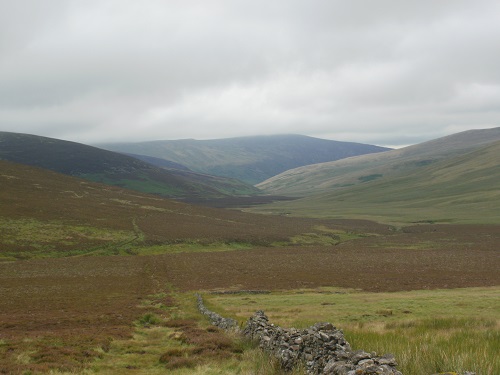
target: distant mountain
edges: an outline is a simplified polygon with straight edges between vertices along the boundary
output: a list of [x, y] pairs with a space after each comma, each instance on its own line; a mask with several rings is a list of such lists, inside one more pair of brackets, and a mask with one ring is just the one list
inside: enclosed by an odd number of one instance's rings
[[390, 150], [387, 148], [364, 144], [321, 139], [299, 135], [277, 135], [273, 136], [259, 136], [209, 140], [196, 140], [192, 139], [168, 141], [157, 141], [134, 143], [114, 143], [97, 145], [103, 148], [114, 151], [146, 155], [164, 159], [179, 163], [197, 172], [234, 178], [250, 183], [255, 184], [289, 169], [310, 164], [342, 159], [348, 157]]
[[0, 132], [0, 159], [48, 169], [53, 171], [83, 178], [93, 181], [124, 187], [142, 192], [158, 194], [167, 197], [195, 199], [208, 199], [242, 195], [253, 195], [258, 194], [259, 190], [238, 180], [197, 173], [188, 170], [172, 169], [166, 170], [129, 156], [77, 143], [32, 135], [4, 132]]
[[306, 166], [290, 170], [269, 179], [256, 186], [270, 194], [298, 196], [305, 196], [340, 189], [348, 188], [374, 180], [380, 180], [414, 171], [450, 157], [462, 155], [487, 144], [500, 140], [500, 128], [466, 131], [404, 148], [380, 153], [353, 157], [337, 161]]

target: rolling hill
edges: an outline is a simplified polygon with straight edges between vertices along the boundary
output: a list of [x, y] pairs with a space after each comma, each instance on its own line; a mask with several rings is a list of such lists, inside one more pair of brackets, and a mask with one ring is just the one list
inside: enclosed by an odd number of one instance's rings
[[152, 157], [150, 156], [142, 155], [127, 153], [122, 153], [133, 158], [138, 159], [153, 165], [159, 167], [167, 169], [175, 169], [179, 170], [190, 171], [190, 169], [181, 164], [177, 163], [164, 159]]
[[387, 151], [387, 148], [358, 143], [334, 141], [299, 135], [277, 135], [273, 136], [259, 136], [209, 140], [197, 140], [191, 139], [167, 141], [157, 141], [134, 143], [122, 143], [102, 144], [98, 146], [109, 150], [150, 156], [165, 159], [182, 164], [196, 172], [235, 178], [248, 183], [255, 184], [289, 169], [310, 164], [336, 160], [357, 155]]
[[418, 168], [408, 168], [394, 176], [374, 180], [347, 188], [334, 190], [306, 197], [302, 199], [254, 209], [258, 211], [317, 217], [345, 217], [369, 219], [381, 222], [397, 223], [418, 222], [432, 223], [436, 222], [471, 223], [500, 223], [500, 158], [500, 140], [461, 155], [446, 158]]
[[233, 246], [269, 245], [275, 242], [283, 242], [302, 233], [323, 233], [326, 223], [317, 220], [256, 215], [233, 210], [225, 210], [191, 205], [180, 202], [121, 188], [92, 182], [36, 167], [0, 160], [0, 261], [40, 257], [55, 257], [86, 254], [101, 255], [151, 253], [180, 249], [216, 246], [222, 250], [229, 249]]
[[323, 163], [292, 169], [271, 178], [257, 185], [261, 189], [270, 194], [287, 195], [301, 197], [339, 189], [348, 188], [375, 180], [380, 180], [417, 170], [454, 156], [458, 156], [490, 143], [500, 140], [500, 127], [498, 128], [466, 131], [404, 148], [375, 154], [364, 155], [331, 162]]
[[48, 169], [53, 171], [83, 178], [93, 181], [124, 187], [143, 192], [157, 194], [167, 197], [190, 199], [209, 199], [245, 195], [252, 195], [259, 194], [259, 190], [238, 180], [197, 173], [185, 169], [169, 169], [161, 168], [129, 156], [77, 143], [32, 135], [4, 132], [0, 132], [0, 159]]

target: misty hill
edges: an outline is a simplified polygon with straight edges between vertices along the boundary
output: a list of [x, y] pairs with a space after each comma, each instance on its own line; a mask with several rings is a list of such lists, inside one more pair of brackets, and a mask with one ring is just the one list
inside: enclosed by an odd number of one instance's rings
[[419, 168], [408, 168], [391, 177], [382, 178], [342, 189], [338, 189], [288, 202], [265, 207], [265, 211], [278, 212], [285, 212], [289, 214], [319, 217], [341, 217], [362, 218], [388, 222], [449, 222], [472, 223], [500, 223], [500, 166], [498, 162], [500, 154], [500, 140], [488, 145], [477, 148], [473, 151], [456, 156], [448, 157]]
[[53, 171], [83, 178], [93, 181], [124, 187], [143, 192], [157, 194], [168, 197], [204, 199], [211, 198], [218, 198], [230, 196], [259, 194], [259, 190], [238, 180], [201, 174], [186, 170], [171, 169], [166, 170], [129, 156], [77, 143], [32, 135], [4, 132], [0, 132], [0, 159], [48, 169]]
[[389, 177], [404, 174], [431, 165], [447, 158], [462, 155], [484, 145], [500, 140], [500, 127], [498, 128], [466, 131], [404, 148], [380, 153], [354, 157], [332, 162], [311, 165], [290, 170], [269, 179], [256, 186], [268, 193], [273, 194], [297, 196], [305, 196], [340, 189], [348, 188], [374, 180], [383, 180]]
[[165, 159], [179, 163], [197, 172], [234, 178], [250, 183], [255, 184], [289, 169], [310, 164], [342, 159], [351, 156], [387, 151], [387, 148], [364, 144], [321, 139], [299, 135], [276, 135], [272, 136], [257, 136], [210, 140], [196, 140], [192, 139], [168, 141], [157, 141], [134, 143], [117, 143], [98, 145], [100, 147], [114, 151], [146, 155]]

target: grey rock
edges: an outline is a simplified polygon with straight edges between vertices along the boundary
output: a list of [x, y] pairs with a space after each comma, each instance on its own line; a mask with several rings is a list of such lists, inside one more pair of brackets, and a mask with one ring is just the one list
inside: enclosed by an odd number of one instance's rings
[[395, 359], [394, 355], [390, 354], [386, 354], [382, 356], [377, 358], [376, 361], [378, 363], [382, 365], [398, 366], [397, 365], [397, 363]]
[[362, 360], [365, 359], [370, 359], [371, 357], [370, 353], [365, 352], [361, 350], [359, 350], [352, 353], [351, 360], [354, 364], [356, 364]]

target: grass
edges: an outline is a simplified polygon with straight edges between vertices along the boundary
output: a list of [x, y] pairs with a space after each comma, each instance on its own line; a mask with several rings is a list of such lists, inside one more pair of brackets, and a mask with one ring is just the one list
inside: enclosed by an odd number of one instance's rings
[[9, 219], [0, 217], [0, 232], [1, 236], [0, 243], [2, 247], [0, 251], [0, 260], [14, 260], [34, 258], [48, 258], [66, 256], [73, 256], [97, 252], [103, 255], [109, 255], [117, 253], [117, 249], [137, 239], [137, 234], [133, 231], [115, 230], [88, 225], [76, 224], [56, 220], [44, 221], [33, 219]]
[[[295, 184], [297, 188], [303, 187], [302, 194], [295, 194], [306, 198], [291, 201], [275, 203], [267, 206], [254, 207], [251, 211], [267, 213], [279, 213], [284, 212], [296, 216], [302, 216], [328, 218], [352, 218], [365, 219], [394, 224], [417, 222], [454, 223], [472, 224], [483, 223], [500, 223], [500, 217], [498, 213], [500, 209], [500, 167], [495, 161], [500, 150], [500, 141], [472, 152], [449, 158], [418, 168], [409, 168], [395, 169], [388, 175], [374, 174], [358, 177], [358, 185], [347, 188], [332, 188], [335, 177], [327, 177], [325, 181], [318, 181], [322, 176], [316, 168], [311, 168], [310, 179], [306, 182], [299, 181]], [[276, 194], [287, 194], [286, 190], [276, 190]], [[338, 169], [332, 167], [332, 173], [341, 173]], [[351, 173], [347, 170], [344, 177], [349, 177]], [[314, 190], [318, 185], [322, 190]]]
[[233, 316], [243, 323], [256, 309], [263, 309], [273, 323], [286, 327], [304, 328], [320, 321], [329, 321], [344, 330], [347, 339], [353, 348], [380, 353], [394, 353], [400, 365], [399, 370], [406, 375], [417, 375], [451, 371], [475, 371], [479, 374], [492, 375], [500, 373], [500, 359], [497, 354], [500, 350], [500, 300], [498, 287], [387, 293], [369, 293], [352, 290], [324, 289], [287, 292], [276, 292], [264, 295], [227, 295], [205, 296], [212, 308], [226, 316]]
[[[187, 252], [210, 252], [251, 249], [257, 245], [249, 237], [248, 241], [236, 239], [221, 240], [217, 238], [195, 238], [163, 239], [159, 245], [148, 241], [144, 229], [148, 229], [138, 225], [135, 218], [131, 219], [131, 230], [125, 230], [106, 228], [69, 222], [65, 220], [39, 220], [32, 218], [21, 218], [13, 219], [0, 217], [0, 261], [11, 261], [25, 259], [77, 256], [140, 255], [152, 255]], [[306, 246], [333, 245], [370, 235], [356, 233], [344, 230], [330, 228], [324, 225], [310, 226], [311, 232], [291, 235], [288, 240], [272, 241], [265, 241], [265, 245], [276, 247], [295, 245]], [[141, 206], [141, 209], [164, 213], [165, 209]], [[113, 202], [124, 205], [133, 205], [128, 201], [114, 199]]]
[[[342, 219], [346, 218], [367, 220], [394, 225], [408, 225], [412, 223], [422, 223], [487, 224], [500, 223], [499, 208], [496, 202], [500, 201], [497, 193], [485, 194], [482, 201], [472, 195], [469, 199], [468, 195], [421, 200], [402, 200], [398, 202], [365, 202], [356, 199], [354, 194], [347, 199], [337, 196], [325, 197], [321, 196], [306, 198], [289, 202], [282, 202], [246, 209], [245, 211], [265, 214], [280, 215], [284, 213], [288, 216], [330, 219]], [[453, 199], [462, 200], [457, 204], [453, 204]], [[390, 196], [390, 192], [385, 193]]]
[[[161, 244], [152, 244], [147, 242], [145, 234], [137, 224], [135, 219], [131, 220], [132, 224], [132, 230], [123, 230], [107, 228], [100, 228], [95, 226], [69, 222], [64, 220], [39, 220], [32, 218], [21, 218], [13, 219], [0, 217], [0, 261], [11, 261], [25, 259], [93, 255], [105, 256], [110, 255], [149, 255], [188, 252], [205, 252], [249, 249], [256, 245], [242, 241], [220, 241], [216, 239], [202, 238], [163, 240]], [[275, 246], [283, 246], [279, 242], [275, 242]], [[297, 240], [293, 239], [289, 241], [296, 244]]]
[[382, 331], [354, 327], [345, 332], [349, 341], [356, 348], [370, 348], [379, 352], [388, 352], [395, 353], [400, 365], [400, 370], [405, 374], [429, 374], [448, 371], [456, 371], [461, 373], [472, 370], [480, 374], [492, 375], [500, 373], [500, 361], [497, 356], [500, 349], [500, 334], [495, 321], [472, 318], [464, 319], [442, 318], [440, 319], [428, 319], [400, 325], [385, 325]]
[[[115, 374], [131, 371], [135, 374], [162, 374], [166, 373], [178, 375], [197, 374], [249, 374], [276, 375], [283, 374], [277, 362], [259, 349], [255, 344], [238, 335], [225, 333], [210, 325], [207, 319], [197, 312], [193, 293], [176, 293], [167, 286], [168, 292], [149, 296], [141, 305], [147, 312], [136, 321], [135, 330], [131, 337], [121, 340], [114, 340], [107, 350], [96, 348], [100, 355], [84, 374], [96, 374], [100, 373]], [[298, 370], [291, 374], [299, 374]]]
[[367, 233], [362, 234], [344, 230], [326, 228], [323, 224], [314, 228], [317, 231], [313, 233], [305, 233], [298, 235], [292, 236], [288, 241], [274, 242], [272, 246], [288, 246], [292, 245], [309, 246], [329, 246], [334, 245], [372, 235]]
[[137, 179], [125, 178], [116, 177], [108, 173], [98, 173], [94, 174], [83, 174], [78, 176], [94, 182], [103, 183], [109, 185], [115, 185], [138, 191], [145, 193], [158, 194], [166, 196], [183, 196], [183, 190], [171, 185], [164, 183], [164, 182], [151, 179], [147, 174], [143, 173], [137, 176]]
[[132, 251], [137, 255], [149, 255], [168, 254], [188, 252], [212, 252], [238, 250], [245, 250], [254, 247], [252, 244], [246, 243], [232, 242], [228, 243], [220, 242], [210, 243], [206, 244], [195, 240], [187, 241], [181, 243], [160, 245], [144, 246], [135, 246]]
[[38, 244], [48, 243], [54, 241], [64, 241], [63, 243], [72, 245], [77, 243], [84, 239], [106, 241], [121, 241], [129, 239], [134, 236], [134, 232], [119, 230], [110, 230], [106, 228], [100, 228], [87, 225], [73, 225], [60, 221], [51, 221], [45, 222], [34, 219], [8, 219], [0, 217], [0, 224], [2, 232], [2, 241], [6, 244], [23, 242], [32, 246], [41, 246]]

